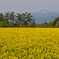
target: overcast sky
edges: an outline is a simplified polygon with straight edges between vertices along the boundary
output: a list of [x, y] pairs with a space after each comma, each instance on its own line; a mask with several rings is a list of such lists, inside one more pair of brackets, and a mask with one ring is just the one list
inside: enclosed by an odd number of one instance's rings
[[41, 10], [46, 10], [55, 11], [59, 11], [59, 0], [0, 0], [0, 12], [4, 12], [3, 13], [10, 11], [9, 12], [15, 11], [14, 12], [18, 13], [17, 12], [21, 13], [26, 12], [39, 12]]

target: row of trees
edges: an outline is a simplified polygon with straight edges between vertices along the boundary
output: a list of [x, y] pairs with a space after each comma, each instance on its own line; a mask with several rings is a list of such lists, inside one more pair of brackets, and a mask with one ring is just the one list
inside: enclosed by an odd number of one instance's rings
[[[3, 15], [4, 14], [0, 13], [0, 27], [15, 27], [13, 26], [20, 27], [18, 26], [23, 27], [23, 26], [26, 27], [35, 27], [35, 20], [34, 20], [32, 15], [30, 14], [32, 13], [26, 13], [28, 12], [24, 13], [20, 14], [20, 13], [15, 14], [15, 12], [10, 12], [12, 13], [8, 12]], [[9, 20], [10, 20], [10, 21], [9, 22]]]
[[46, 28], [50, 28], [59, 27], [59, 17], [55, 18], [55, 20], [50, 22], [49, 23], [45, 22], [42, 24], [35, 24], [35, 20], [34, 20], [32, 15], [30, 14], [32, 13], [28, 13], [26, 12], [21, 14], [19, 13], [15, 14], [15, 12], [8, 12], [4, 14], [2, 13], [0, 13], [0, 27], [37, 27]]

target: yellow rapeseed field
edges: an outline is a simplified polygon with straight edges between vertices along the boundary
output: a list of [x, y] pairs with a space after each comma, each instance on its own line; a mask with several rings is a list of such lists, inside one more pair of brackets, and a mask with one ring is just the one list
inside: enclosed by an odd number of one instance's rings
[[59, 59], [59, 28], [0, 28], [0, 59]]

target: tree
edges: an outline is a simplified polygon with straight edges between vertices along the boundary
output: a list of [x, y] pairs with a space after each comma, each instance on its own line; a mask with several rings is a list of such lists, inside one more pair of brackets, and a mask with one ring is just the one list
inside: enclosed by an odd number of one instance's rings
[[56, 19], [55, 17], [54, 25], [54, 27], [59, 20], [59, 17], [57, 17]]
[[59, 21], [58, 21], [55, 26], [57, 28], [59, 28]]
[[26, 21], [27, 16], [27, 12], [23, 13], [22, 14], [22, 19], [23, 25], [27, 25], [27, 19]]
[[0, 21], [4, 21], [4, 17], [2, 13], [0, 13]]
[[9, 16], [10, 18], [10, 13], [8, 12], [4, 14], [6, 15], [4, 16], [6, 21], [7, 24], [9, 19], [10, 19]]
[[45, 21], [44, 24], [48, 25], [47, 21], [46, 23]]
[[50, 22], [49, 25], [49, 27], [53, 28], [54, 26], [54, 22]]
[[13, 20], [12, 24], [13, 22], [14, 24], [15, 16], [14, 12], [11, 12], [10, 15], [10, 20], [12, 21]]
[[26, 17], [27, 18], [26, 21], [28, 25], [30, 25], [33, 18], [33, 16], [31, 16], [31, 13], [28, 13]]
[[19, 13], [18, 12], [16, 18], [17, 16], [17, 20], [19, 20], [19, 24], [21, 28], [22, 24], [22, 15]]

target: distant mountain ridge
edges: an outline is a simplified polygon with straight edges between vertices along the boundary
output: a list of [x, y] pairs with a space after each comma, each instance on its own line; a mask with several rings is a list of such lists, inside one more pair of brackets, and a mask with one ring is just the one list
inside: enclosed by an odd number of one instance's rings
[[34, 17], [36, 24], [41, 24], [45, 22], [47, 22], [54, 21], [56, 17], [59, 17], [59, 13], [57, 12], [53, 12], [45, 10], [41, 10], [40, 12], [34, 12], [30, 14]]

